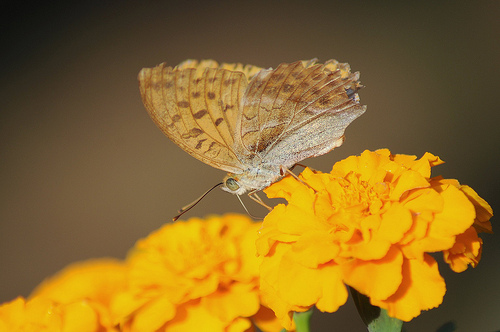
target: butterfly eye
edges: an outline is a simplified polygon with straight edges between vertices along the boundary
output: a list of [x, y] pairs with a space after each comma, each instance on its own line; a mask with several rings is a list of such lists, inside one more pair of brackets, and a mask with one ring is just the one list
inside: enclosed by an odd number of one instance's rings
[[237, 191], [240, 187], [237, 181], [233, 178], [227, 178], [226, 182], [225, 183], [226, 187], [232, 191]]

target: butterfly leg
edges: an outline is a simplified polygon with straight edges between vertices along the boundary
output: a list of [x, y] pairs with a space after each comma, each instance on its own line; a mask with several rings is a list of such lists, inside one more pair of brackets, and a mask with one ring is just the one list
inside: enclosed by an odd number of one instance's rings
[[[305, 185], [311, 189], [315, 192], [318, 192], [308, 184], [306, 183], [296, 175], [289, 169], [282, 167], [281, 172], [284, 172], [289, 174], [293, 177], [298, 181]], [[292, 168], [297, 165], [299, 164], [297, 164], [292, 167]]]
[[305, 165], [298, 163], [297, 163], [291, 167], [290, 170], [292, 170], [297, 166], [298, 166], [305, 168], [303, 169], [308, 168], [315, 173], [317, 173], [317, 170]]
[[268, 209], [270, 211], [273, 209], [266, 204], [264, 202], [257, 194], [257, 191], [253, 190], [248, 193], [248, 197], [255, 201], [257, 203]]
[[240, 202], [247, 214], [252, 218], [257, 220], [260, 219], [264, 219], [253, 215], [249, 212], [247, 208], [241, 199], [239, 195], [236, 195], [236, 196]]

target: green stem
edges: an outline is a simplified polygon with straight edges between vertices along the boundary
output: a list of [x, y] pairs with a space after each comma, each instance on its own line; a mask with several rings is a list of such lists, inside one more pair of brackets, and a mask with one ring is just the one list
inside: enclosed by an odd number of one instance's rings
[[293, 318], [295, 323], [296, 328], [296, 332], [310, 332], [310, 320], [313, 312], [312, 308], [305, 312], [294, 312]]

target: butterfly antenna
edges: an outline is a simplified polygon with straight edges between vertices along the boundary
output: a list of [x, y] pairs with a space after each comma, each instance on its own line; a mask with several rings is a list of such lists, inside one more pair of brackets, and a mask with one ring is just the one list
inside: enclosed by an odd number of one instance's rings
[[256, 219], [264, 219], [253, 215], [249, 212], [247, 208], [241, 199], [239, 195], [236, 195], [236, 196], [240, 202], [246, 212], [251, 218]]
[[214, 189], [224, 184], [222, 182], [215, 185], [207, 191], [197, 199], [191, 203], [183, 207], [179, 210], [177, 215], [173, 217], [173, 221], [175, 221], [179, 219], [182, 215], [191, 209], [197, 204], [210, 192]]

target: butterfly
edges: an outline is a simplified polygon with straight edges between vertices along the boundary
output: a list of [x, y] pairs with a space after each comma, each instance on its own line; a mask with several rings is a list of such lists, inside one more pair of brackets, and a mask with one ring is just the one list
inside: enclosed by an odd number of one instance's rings
[[357, 91], [362, 87], [359, 81], [359, 72], [351, 73], [348, 64], [330, 60], [321, 65], [314, 60], [280, 64], [276, 69], [264, 69], [250, 65], [218, 63], [212, 60], [187, 60], [172, 68], [163, 63], [153, 68], [143, 68], [138, 76], [142, 100], [153, 121], [173, 142], [194, 157], [211, 166], [229, 172], [222, 182], [222, 189], [239, 196], [247, 191], [250, 195], [267, 187], [284, 176], [288, 170], [304, 159], [322, 155], [341, 145], [344, 140], [344, 131], [351, 122], [365, 112], [366, 106], [360, 105]]

